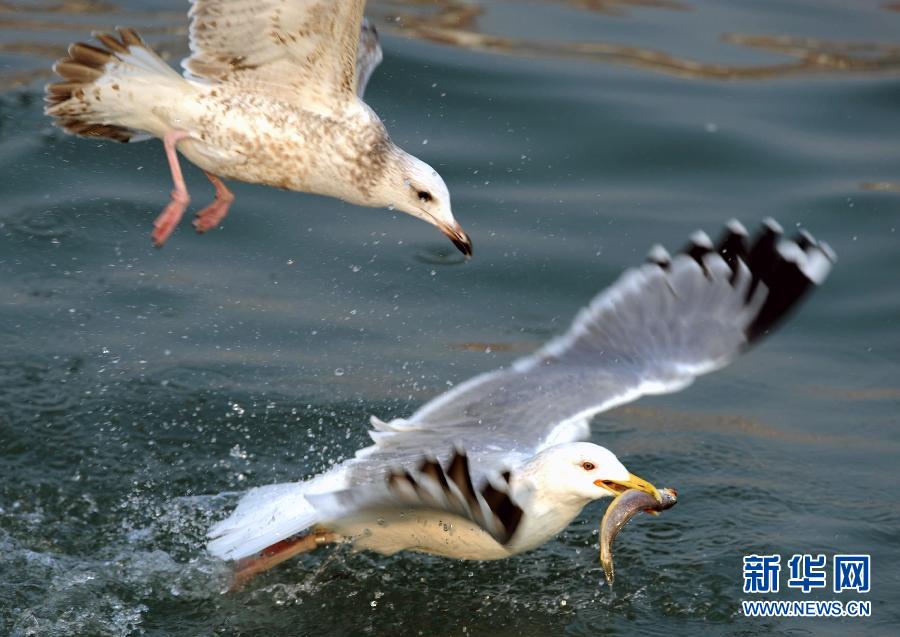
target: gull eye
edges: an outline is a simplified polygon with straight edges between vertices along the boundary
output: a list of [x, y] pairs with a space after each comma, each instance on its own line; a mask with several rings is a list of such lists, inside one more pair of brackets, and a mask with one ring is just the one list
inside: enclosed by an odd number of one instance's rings
[[428, 191], [420, 190], [417, 194], [421, 202], [428, 202], [432, 201], [433, 197]]
[[586, 471], [593, 471], [596, 467], [594, 463], [588, 461], [584, 461], [586, 462], [581, 463], [581, 467]]

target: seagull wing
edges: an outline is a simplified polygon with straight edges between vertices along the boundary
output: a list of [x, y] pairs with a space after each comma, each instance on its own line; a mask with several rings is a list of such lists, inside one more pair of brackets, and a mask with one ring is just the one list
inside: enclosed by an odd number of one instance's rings
[[251, 90], [264, 91], [312, 107], [320, 103], [327, 107], [343, 103], [357, 92], [357, 56], [360, 48], [361, 26], [365, 0], [192, 0], [189, 32], [192, 55], [181, 62], [189, 78], [211, 82], [234, 83]]
[[377, 517], [380, 512], [387, 513], [413, 509], [450, 512], [472, 521], [502, 544], [508, 543], [515, 533], [523, 516], [523, 510], [510, 496], [510, 471], [487, 474], [473, 469], [464, 450], [455, 450], [445, 463], [431, 457], [419, 458], [416, 466], [405, 469], [397, 468], [385, 473], [382, 466], [383, 480], [336, 491], [309, 493], [305, 496], [322, 519], [344, 520], [359, 515], [366, 519]]
[[629, 270], [578, 314], [569, 330], [531, 355], [514, 362], [509, 368], [479, 375], [430, 401], [409, 418], [385, 422], [373, 418], [375, 445], [360, 451], [348, 468], [353, 484], [372, 481], [389, 466], [410, 467], [426, 453], [445, 459], [454, 447], [466, 448], [472, 463], [497, 472], [504, 457], [530, 456], [551, 445], [589, 438], [589, 420], [596, 414], [649, 394], [669, 393], [686, 387], [697, 376], [721, 368], [765, 334], [799, 302], [808, 290], [826, 279], [835, 257], [830, 249], [803, 231], [793, 240], [783, 239], [779, 225], [769, 219], [751, 245], [742, 225], [732, 221], [717, 245], [701, 232], [695, 233], [685, 251], [671, 259], [662, 247], [652, 249], [648, 264]]
[[379, 38], [376, 28], [367, 19], [363, 19], [359, 41], [356, 67], [357, 73], [356, 90], [358, 97], [362, 99], [369, 80], [374, 71], [383, 59], [383, 53], [380, 45]]

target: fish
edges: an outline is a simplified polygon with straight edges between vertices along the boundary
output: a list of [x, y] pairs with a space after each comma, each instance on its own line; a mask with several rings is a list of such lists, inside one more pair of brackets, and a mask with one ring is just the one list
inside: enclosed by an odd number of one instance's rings
[[669, 488], [659, 489], [660, 501], [650, 493], [635, 489], [629, 489], [618, 495], [608, 507], [602, 519], [600, 527], [600, 561], [603, 567], [607, 582], [612, 586], [614, 579], [614, 568], [612, 550], [613, 542], [621, 529], [629, 520], [642, 511], [655, 514], [672, 507], [677, 503], [677, 493], [675, 489]]

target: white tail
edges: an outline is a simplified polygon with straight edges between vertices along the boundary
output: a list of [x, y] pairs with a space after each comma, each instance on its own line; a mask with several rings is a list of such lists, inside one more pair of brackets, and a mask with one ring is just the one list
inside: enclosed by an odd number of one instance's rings
[[253, 555], [277, 542], [301, 532], [317, 523], [320, 519], [315, 510], [303, 496], [308, 483], [282, 483], [255, 488], [244, 496], [230, 517], [212, 527], [207, 534], [210, 539], [208, 551], [220, 559], [235, 560]]

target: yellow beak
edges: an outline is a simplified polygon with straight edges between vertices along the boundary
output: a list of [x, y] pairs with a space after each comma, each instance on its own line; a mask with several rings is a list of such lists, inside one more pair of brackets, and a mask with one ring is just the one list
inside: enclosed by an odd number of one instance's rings
[[659, 492], [655, 486], [649, 482], [629, 473], [628, 479], [620, 481], [606, 480], [597, 480], [593, 483], [597, 486], [605, 488], [610, 491], [614, 495], [618, 495], [629, 489], [636, 489], [651, 494], [658, 502], [662, 502], [662, 498]]

